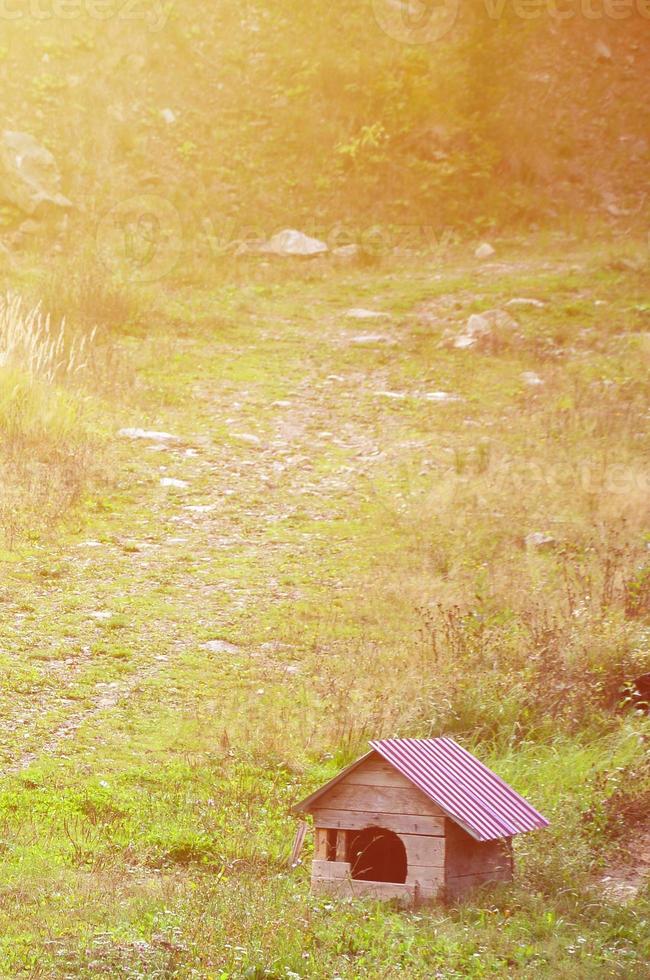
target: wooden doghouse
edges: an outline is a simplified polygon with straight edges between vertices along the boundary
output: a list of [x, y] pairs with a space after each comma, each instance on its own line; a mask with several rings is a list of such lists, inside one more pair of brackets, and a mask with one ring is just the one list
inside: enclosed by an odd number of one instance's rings
[[372, 750], [292, 809], [297, 813], [310, 813], [314, 818], [316, 836], [311, 889], [316, 894], [375, 896], [411, 904], [440, 897], [459, 897], [478, 884], [513, 879], [512, 836], [548, 826], [548, 821], [492, 771], [450, 738], [430, 739], [391, 739], [371, 742]]

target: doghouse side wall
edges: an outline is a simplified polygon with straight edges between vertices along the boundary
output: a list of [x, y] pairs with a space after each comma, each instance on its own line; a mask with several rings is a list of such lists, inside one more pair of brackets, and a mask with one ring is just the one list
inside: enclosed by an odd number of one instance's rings
[[448, 819], [446, 837], [445, 866], [445, 884], [447, 893], [452, 897], [460, 897], [475, 886], [488, 882], [511, 881], [513, 876], [512, 842], [510, 838], [495, 841], [479, 842], [452, 821]]

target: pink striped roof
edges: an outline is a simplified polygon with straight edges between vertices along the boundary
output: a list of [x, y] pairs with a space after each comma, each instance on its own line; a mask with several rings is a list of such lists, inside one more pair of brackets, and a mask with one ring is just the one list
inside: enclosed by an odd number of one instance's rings
[[390, 739], [371, 741], [371, 747], [439, 806], [452, 819], [477, 840], [486, 841], [507, 837], [548, 826], [549, 822], [503, 780], [448, 736], [431, 739]]

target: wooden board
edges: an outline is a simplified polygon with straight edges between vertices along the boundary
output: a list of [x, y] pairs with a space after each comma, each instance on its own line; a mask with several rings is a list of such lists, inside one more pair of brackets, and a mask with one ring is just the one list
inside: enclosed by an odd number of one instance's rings
[[[418, 790], [410, 780], [388, 763], [379, 759], [371, 759], [361, 765], [342, 780], [340, 786], [351, 785], [378, 787], [388, 787], [413, 791], [417, 794], [417, 798], [427, 800], [425, 812], [444, 817], [444, 811]], [[418, 812], [422, 809], [418, 805]]]
[[315, 832], [315, 845], [314, 854], [316, 859], [321, 860], [327, 860], [328, 854], [327, 829], [317, 828]]
[[366, 811], [350, 811], [325, 808], [318, 808], [313, 814], [315, 823], [318, 828], [324, 828], [360, 830], [375, 826], [379, 826], [399, 834], [437, 836], [443, 836], [445, 832], [445, 822], [443, 818], [416, 814], [390, 813]]
[[312, 864], [312, 878], [321, 878], [342, 879], [351, 878], [351, 867], [350, 862], [314, 860]]
[[453, 898], [459, 898], [467, 894], [477, 887], [493, 883], [507, 883], [512, 881], [512, 873], [507, 871], [482, 874], [474, 874], [448, 878], [446, 884], [445, 892], [448, 897]]
[[415, 887], [404, 884], [359, 881], [352, 879], [347, 880], [328, 878], [312, 878], [311, 887], [313, 895], [330, 895], [340, 897], [365, 897], [380, 900], [391, 900], [396, 899], [406, 905], [414, 904], [415, 898]]
[[401, 833], [400, 838], [405, 846], [409, 866], [423, 866], [444, 869], [445, 863], [445, 838], [440, 836], [428, 836], [407, 834]]
[[398, 814], [416, 814], [440, 816], [440, 809], [415, 787], [383, 787], [349, 784], [344, 782], [337, 785], [321, 798], [319, 808]]
[[422, 889], [438, 891], [444, 887], [445, 883], [445, 874], [443, 868], [424, 867], [413, 865], [409, 865], [407, 875], [406, 884], [411, 885], [419, 885]]
[[505, 871], [511, 872], [512, 866], [512, 845], [509, 839], [485, 842], [478, 842], [456, 825], [450, 821], [448, 829], [446, 841], [445, 864], [448, 877], [453, 878], [474, 874], [482, 874]]
[[406, 789], [413, 788], [413, 784], [404, 776], [388, 763], [370, 761], [361, 765], [342, 780], [341, 785], [387, 786]]

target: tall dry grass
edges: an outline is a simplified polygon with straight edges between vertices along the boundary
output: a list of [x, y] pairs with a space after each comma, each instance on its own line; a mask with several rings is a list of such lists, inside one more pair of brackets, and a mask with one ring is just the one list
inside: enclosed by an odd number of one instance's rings
[[87, 355], [96, 335], [96, 326], [88, 334], [72, 335], [66, 328], [65, 318], [58, 323], [54, 322], [49, 314], [43, 311], [40, 303], [30, 307], [19, 293], [7, 292], [0, 300], [0, 367], [11, 367], [24, 371], [33, 379], [40, 379], [49, 384], [62, 380], [74, 380], [88, 365]]
[[97, 470], [98, 430], [91, 417], [88, 400], [82, 393], [85, 379], [91, 373], [97, 330], [77, 334], [68, 329], [64, 319], [54, 320], [39, 303], [30, 304], [19, 293], [9, 292], [0, 298], [0, 532], [5, 546], [11, 549], [26, 539], [37, 538], [48, 532], [71, 506], [77, 502]]

